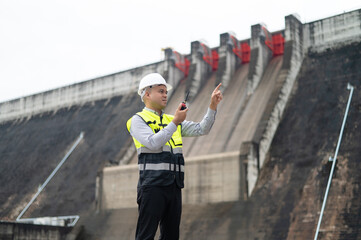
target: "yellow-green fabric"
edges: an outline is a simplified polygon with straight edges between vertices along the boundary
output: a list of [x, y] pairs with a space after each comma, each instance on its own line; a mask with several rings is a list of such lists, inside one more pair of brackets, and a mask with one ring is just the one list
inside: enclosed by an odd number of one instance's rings
[[[145, 122], [152, 130], [155, 133], [159, 132], [159, 131], [167, 126], [173, 120], [174, 116], [166, 114], [164, 114], [160, 116], [150, 111], [143, 109], [142, 113], [141, 111], [136, 114], [141, 117]], [[182, 153], [182, 145], [181, 125], [178, 125], [176, 130], [173, 134], [171, 139], [165, 144], [168, 148], [166, 147], [162, 149], [165, 151], [168, 149], [172, 148], [173, 152], [176, 153]], [[147, 148], [138, 141], [138, 140], [133, 137], [134, 144], [137, 149], [137, 150], [141, 149], [145, 149]], [[132, 117], [127, 122], [127, 128], [129, 132], [130, 130]], [[150, 151], [146, 151], [147, 153], [151, 153], [152, 151], [148, 150]], [[139, 154], [143, 151], [138, 151], [138, 155]]]
[[[179, 125], [169, 141], [161, 148], [156, 150], [152, 150], [141, 144], [138, 140], [133, 137], [134, 143], [137, 149], [138, 157], [139, 176], [138, 187], [147, 186], [167, 186], [175, 182], [179, 188], [184, 188], [184, 158], [182, 152], [182, 146], [181, 125]], [[137, 113], [152, 130], [155, 134], [165, 127], [173, 121], [173, 116], [171, 115], [164, 114], [160, 116], [148, 110], [145, 109], [141, 112]], [[127, 128], [130, 133], [132, 117], [127, 122]]]

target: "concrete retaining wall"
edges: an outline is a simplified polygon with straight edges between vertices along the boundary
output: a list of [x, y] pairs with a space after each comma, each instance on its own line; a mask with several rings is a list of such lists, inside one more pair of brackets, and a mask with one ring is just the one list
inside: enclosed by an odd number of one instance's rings
[[282, 84], [279, 91], [278, 89], [273, 93], [275, 100], [274, 102], [270, 100], [269, 104], [274, 104], [270, 113], [266, 113], [265, 120], [267, 121], [265, 125], [261, 123], [258, 126], [256, 131], [261, 133], [259, 137], [257, 136], [253, 136], [253, 142], [246, 142], [242, 144], [241, 151], [241, 157], [244, 162], [245, 169], [247, 169], [244, 182], [248, 197], [251, 195], [257, 180], [259, 172], [263, 165], [265, 158], [273, 139], [275, 133], [281, 120], [283, 112], [285, 108], [292, 89], [303, 60], [303, 41], [302, 23], [293, 15], [285, 16], [285, 23], [286, 27], [285, 32], [285, 47], [284, 58], [281, 71], [278, 76], [278, 84]]
[[194, 157], [186, 159], [186, 168], [185, 187], [183, 191], [183, 202], [187, 204], [212, 203], [219, 202], [236, 201], [240, 199], [240, 175], [241, 168], [239, 156], [239, 152], [229, 152], [223, 153]]
[[285, 23], [286, 27], [285, 32], [285, 47], [284, 60], [281, 74], [287, 74], [286, 79], [279, 93], [277, 101], [267, 122], [266, 128], [264, 131], [259, 144], [259, 160], [260, 168], [262, 167], [267, 153], [272, 142], [275, 133], [281, 120], [283, 112], [285, 108], [287, 103], [295, 81], [301, 67], [304, 55], [303, 52], [303, 39], [302, 24], [297, 17], [293, 15], [285, 16]]
[[[283, 65], [281, 74], [286, 75], [286, 78], [277, 99], [262, 135], [261, 139], [256, 139], [256, 144], [259, 144], [258, 149], [258, 154], [250, 154], [253, 148], [248, 150], [241, 158], [246, 159], [244, 164], [247, 171], [247, 175], [245, 181], [249, 196], [255, 185], [259, 172], [263, 165], [264, 160], [271, 144], [274, 135], [277, 129], [299, 71], [301, 67], [304, 55], [308, 51], [313, 51], [320, 52], [324, 51], [328, 48], [340, 47], [361, 40], [361, 10], [357, 10], [352, 12], [342, 14], [303, 25], [296, 16], [290, 15], [285, 17], [285, 49]], [[244, 146], [251, 146], [247, 142]]]
[[192, 102], [195, 97], [202, 88], [204, 84], [210, 75], [212, 71], [211, 66], [203, 60], [203, 56], [207, 53], [204, 52], [208, 50], [208, 54], [211, 54], [211, 50], [208, 46], [204, 45], [205, 49], [202, 47], [202, 43], [198, 41], [191, 42], [191, 62], [188, 79], [187, 80], [187, 84], [186, 89], [190, 92], [188, 102]]
[[[261, 130], [262, 134], [251, 142], [240, 143], [242, 155], [238, 157], [243, 161], [237, 166], [238, 175], [234, 176], [233, 183], [238, 183], [232, 186], [233, 196], [227, 194], [223, 196], [223, 189], [227, 186], [218, 186], [219, 181], [214, 181], [215, 177], [208, 180], [206, 176], [201, 182], [196, 176], [197, 169], [207, 169], [206, 172], [217, 172], [221, 163], [213, 162], [207, 162], [204, 166], [202, 161], [195, 163], [189, 158], [187, 164], [186, 187], [183, 192], [184, 203], [228, 201], [245, 198], [251, 194], [257, 180], [259, 173], [276, 131], [302, 63], [305, 50], [312, 49], [313, 45], [321, 48], [325, 46], [336, 46], [346, 41], [354, 41], [361, 37], [360, 16], [360, 11], [354, 11], [303, 25], [295, 15], [285, 16], [285, 50], [281, 76], [284, 82], [280, 90], [277, 94], [277, 99], [265, 125]], [[134, 207], [136, 195], [135, 190], [137, 178], [137, 166], [126, 166], [132, 169], [133, 173], [118, 169], [119, 179], [108, 183], [113, 187], [107, 187], [107, 183], [103, 181], [103, 204], [105, 208]], [[250, 71], [249, 71], [247, 91], [250, 95], [255, 90], [272, 55], [271, 51], [265, 44], [266, 34], [270, 35], [261, 24], [252, 26]], [[210, 68], [202, 58], [200, 42], [192, 42], [192, 65], [189, 78], [187, 82], [187, 89], [195, 94], [201, 89], [202, 83], [210, 72]], [[221, 45], [219, 49], [221, 75], [217, 73], [218, 81], [221, 77], [231, 77], [233, 67], [236, 63], [234, 57], [222, 42], [226, 41], [227, 35], [221, 35]], [[125, 182], [124, 188], [118, 195], [115, 182]], [[207, 182], [214, 182], [214, 188], [208, 186]], [[114, 204], [113, 198], [119, 203], [121, 198], [122, 203], [118, 205]], [[127, 183], [126, 179], [132, 179], [132, 184]], [[104, 181], [110, 176], [110, 171], [108, 176], [104, 176]], [[108, 194], [115, 196], [109, 198]], [[222, 60], [225, 64], [222, 68]], [[213, 159], [212, 155], [207, 158]], [[215, 188], [219, 188], [216, 192]]]
[[233, 53], [234, 44], [229, 33], [224, 33], [220, 35], [220, 46], [218, 51], [219, 57], [219, 61], [217, 73], [216, 78], [216, 85], [217, 85], [222, 82], [222, 86], [221, 90], [223, 91], [227, 87], [235, 72], [237, 67], [240, 63], [240, 59]]
[[118, 73], [67, 86], [55, 89], [37, 94], [24, 97], [6, 102], [0, 103], [0, 122], [18, 118], [31, 117], [31, 116], [42, 112], [51, 111], [55, 111], [58, 109], [74, 105], [80, 105], [90, 101], [108, 98], [115, 96], [127, 94], [127, 93], [136, 91], [141, 77], [152, 72], [158, 72], [163, 74], [164, 70], [164, 61], [163, 61]]
[[[164, 61], [158, 62], [140, 67], [117, 73], [82, 82], [40, 93], [5, 102], [0, 103], [0, 122], [8, 121], [8, 120], [20, 118], [28, 118], [36, 114], [49, 111], [56, 111], [61, 108], [68, 107], [75, 105], [81, 105], [85, 103], [102, 99], [109, 99], [115, 96], [125, 95], [132, 92], [136, 92], [140, 81], [143, 76], [150, 73], [155, 72], [162, 74], [171, 85], [175, 87], [178, 85], [179, 81], [185, 77], [183, 72], [176, 68], [174, 61], [171, 57], [166, 54]], [[172, 91], [170, 91], [168, 96], [172, 96]]]
[[361, 9], [349, 12], [323, 19], [308, 23], [303, 25], [304, 39], [303, 39], [305, 51], [310, 50], [317, 52], [321, 52], [328, 48], [347, 45], [353, 42], [357, 42], [361, 40]]
[[26, 239], [37, 240], [41, 240], [45, 239], [50, 240], [63, 240], [67, 239], [67, 234], [73, 229], [69, 227], [60, 227], [43, 225], [23, 224], [22, 223], [6, 222], [0, 221], [0, 239], [3, 240]]
[[[241, 199], [241, 190], [240, 186], [241, 182], [241, 168], [239, 152], [230, 152], [228, 153], [215, 154], [207, 156], [202, 156], [186, 159], [185, 170], [185, 187], [183, 190], [183, 203], [188, 204], [210, 203], [232, 201], [236, 201]], [[104, 168], [100, 182], [101, 184], [99, 196], [101, 196], [101, 209], [115, 209], [136, 207], [136, 191], [138, 179], [138, 165], [128, 165], [122, 166]]]
[[[295, 15], [290, 15], [285, 17], [285, 47], [284, 60], [282, 68], [282, 74], [288, 74], [279, 94], [278, 99], [267, 122], [267, 124], [260, 141], [256, 141], [259, 145], [259, 151], [258, 155], [247, 155], [245, 164], [248, 170], [246, 178], [248, 193], [250, 195], [258, 177], [255, 177], [262, 167], [265, 158], [271, 144], [274, 135], [280, 122], [294, 84], [302, 64], [303, 58], [307, 51], [313, 51], [320, 52], [324, 51], [328, 48], [340, 47], [361, 40], [361, 10], [358, 10], [342, 14], [303, 25]], [[252, 159], [257, 156], [259, 160]], [[258, 169], [255, 167], [258, 162]]]
[[101, 204], [100, 209], [108, 209], [127, 208], [136, 207], [137, 192], [136, 192], [139, 175], [138, 171], [138, 165], [132, 164], [133, 165], [128, 165], [113, 167], [104, 168], [103, 170], [100, 189], [101, 188], [99, 196], [101, 197]]
[[[163, 78], [167, 79], [168, 83], [172, 85], [174, 89], [178, 86], [179, 82], [186, 77], [185, 73], [183, 72], [175, 66], [176, 62], [176, 57], [174, 51], [170, 48], [168, 48], [164, 50], [165, 55], [164, 68]], [[183, 56], [186, 57], [188, 56]]]
[[265, 43], [266, 37], [272, 37], [272, 36], [265, 27], [265, 26], [261, 24], [251, 26], [251, 42], [250, 40], [251, 48], [251, 55], [249, 72], [248, 79], [247, 91], [248, 95], [253, 94], [254, 90], [256, 89], [269, 62], [272, 57], [272, 52], [269, 48]]

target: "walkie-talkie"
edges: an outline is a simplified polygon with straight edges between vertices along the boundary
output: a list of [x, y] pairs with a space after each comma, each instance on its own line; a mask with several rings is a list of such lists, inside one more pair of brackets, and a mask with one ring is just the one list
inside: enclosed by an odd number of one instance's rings
[[185, 110], [187, 107], [186, 103], [189, 95], [189, 90], [186, 95], [185, 99], [182, 103], [182, 105], [181, 110]]

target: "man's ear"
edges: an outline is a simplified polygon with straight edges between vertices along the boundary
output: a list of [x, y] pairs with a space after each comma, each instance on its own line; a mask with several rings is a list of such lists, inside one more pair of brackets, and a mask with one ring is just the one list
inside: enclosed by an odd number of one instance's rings
[[143, 101], [146, 102], [146, 101], [149, 97], [150, 96], [150, 92], [148, 91], [146, 91], [143, 98]]

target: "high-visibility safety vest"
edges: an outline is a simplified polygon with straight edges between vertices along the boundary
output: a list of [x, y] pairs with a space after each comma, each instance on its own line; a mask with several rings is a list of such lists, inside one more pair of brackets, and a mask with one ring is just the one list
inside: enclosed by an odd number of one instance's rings
[[[183, 188], [184, 186], [184, 160], [182, 152], [182, 146], [181, 125], [178, 125], [170, 140], [161, 148], [156, 150], [152, 150], [141, 144], [138, 140], [133, 137], [134, 142], [138, 155], [139, 176], [138, 187], [150, 185], [151, 186], [166, 186], [172, 184], [175, 180], [178, 187]], [[171, 115], [163, 114], [160, 116], [143, 108], [143, 111], [137, 113], [152, 130], [155, 134], [165, 127], [175, 118]], [[132, 117], [127, 122], [127, 128], [130, 133]]]

